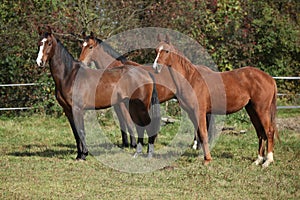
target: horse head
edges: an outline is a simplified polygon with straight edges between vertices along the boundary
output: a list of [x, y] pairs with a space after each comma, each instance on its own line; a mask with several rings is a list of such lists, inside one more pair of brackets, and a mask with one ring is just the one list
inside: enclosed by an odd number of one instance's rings
[[55, 49], [57, 42], [56, 38], [54, 36], [50, 27], [48, 27], [48, 31], [43, 33], [42, 33], [40, 29], [39, 30], [40, 38], [38, 42], [39, 49], [38, 56], [36, 60], [38, 66], [44, 66], [47, 61], [53, 57]]
[[158, 38], [158, 40], [159, 44], [157, 45], [156, 50], [157, 55], [153, 65], [153, 69], [157, 72], [155, 73], [160, 73], [161, 70], [163, 66], [171, 66], [171, 65], [173, 61], [173, 55], [174, 53], [177, 54], [177, 50], [176, 49], [171, 43], [168, 35], [166, 35], [166, 39], [165, 40], [161, 39], [161, 35], [159, 33]]
[[91, 57], [95, 48], [98, 44], [97, 39], [95, 37], [93, 32], [91, 32], [90, 36], [86, 36], [84, 32], [83, 35], [82, 34], [84, 40], [81, 47], [82, 48], [81, 53], [79, 58], [79, 62], [80, 61], [87, 65], [90, 65], [93, 59]]

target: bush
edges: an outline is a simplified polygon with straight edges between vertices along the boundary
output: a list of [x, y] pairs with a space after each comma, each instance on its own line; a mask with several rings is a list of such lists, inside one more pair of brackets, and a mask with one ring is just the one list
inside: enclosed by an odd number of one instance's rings
[[[139, 27], [164, 27], [179, 31], [192, 37], [205, 47], [218, 67], [220, 71], [229, 70], [249, 65], [259, 68], [273, 76], [300, 76], [299, 14], [300, 4], [295, 0], [268, 1], [243, 0], [216, 0], [200, 1], [194, 0], [185, 2], [177, 0], [173, 1], [166, 0], [163, 4], [154, 0], [148, 1], [80, 1], [76, 2], [68, 0], [63, 2], [55, 0], [49, 1], [10, 1], [4, 0], [0, 6], [0, 84], [15, 83], [43, 83], [38, 87], [23, 87], [19, 88], [9, 87], [0, 89], [0, 107], [34, 106], [33, 112], [42, 112], [49, 114], [61, 115], [62, 111], [56, 102], [54, 95], [54, 86], [48, 66], [44, 69], [36, 67], [35, 61], [37, 54], [38, 26], [45, 26], [49, 25], [53, 27], [57, 35], [76, 58], [81, 50], [77, 47], [78, 36], [83, 30], [95, 32], [97, 36], [103, 39], [123, 31]], [[148, 63], [153, 53], [145, 50], [128, 53], [129, 58], [142, 63]], [[300, 88], [299, 83], [295, 81], [286, 83], [278, 82], [279, 91], [292, 91], [299, 94]]]

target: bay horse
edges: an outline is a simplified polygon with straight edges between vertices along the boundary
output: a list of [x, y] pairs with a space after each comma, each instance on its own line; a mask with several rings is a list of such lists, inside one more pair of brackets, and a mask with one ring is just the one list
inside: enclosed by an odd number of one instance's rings
[[[163, 66], [168, 66], [179, 93], [180, 93], [179, 100], [183, 108], [192, 116], [194, 125], [197, 129], [199, 138], [203, 149], [204, 157], [204, 164], [208, 164], [212, 159], [210, 152], [206, 127], [206, 119], [205, 117], [207, 113], [220, 114], [230, 114], [238, 111], [245, 107], [251, 121], [254, 126], [259, 140], [258, 157], [254, 163], [257, 165], [262, 164], [263, 167], [268, 167], [273, 161], [274, 134], [279, 138], [275, 120], [276, 114], [276, 104], [277, 88], [275, 80], [270, 76], [264, 72], [254, 67], [245, 67], [225, 72], [216, 72], [204, 70], [196, 67], [180, 52], [172, 45], [168, 36], [166, 36], [166, 40], [160, 40], [156, 49], [157, 55], [153, 67], [158, 74]], [[180, 84], [183, 79], [187, 81], [195, 94], [195, 98], [191, 98], [190, 94], [186, 92], [186, 85]], [[267, 144], [267, 155], [264, 159], [265, 153], [265, 141]]]
[[[114, 67], [114, 66], [119, 67], [124, 65], [128, 65], [137, 66], [137, 63], [128, 61], [125, 57], [121, 55], [113, 49], [108, 45], [95, 37], [92, 31], [89, 37], [84, 32], [82, 35], [83, 39], [90, 38], [89, 43], [85, 42], [81, 45], [82, 49], [79, 60], [89, 66], [91, 65], [91, 62], [87, 62], [86, 60], [90, 60], [92, 61], [97, 60], [94, 64], [97, 69], [107, 69]], [[122, 139], [122, 146], [127, 147], [131, 147], [135, 148], [137, 145], [136, 140], [134, 136], [134, 124], [131, 119], [131, 118], [126, 109], [124, 109], [125, 105], [122, 101], [120, 104], [113, 106], [117, 116], [119, 123], [121, 131]], [[101, 55], [101, 59], [96, 59], [99, 57], [98, 54], [91, 54], [88, 52], [93, 52], [94, 49], [97, 49]], [[128, 130], [130, 138], [130, 144], [129, 146], [126, 130]]]
[[[99, 39], [91, 32], [88, 37], [84, 32], [83, 36], [83, 40], [81, 53], [78, 59], [89, 66], [93, 61], [97, 69], [113, 68], [118, 67], [124, 65], [129, 65], [138, 67], [147, 71], [152, 74], [155, 78], [158, 95], [159, 102], [162, 103], [174, 98], [176, 98], [176, 87], [172, 79], [170, 72], [166, 68], [162, 69], [161, 73], [155, 73], [151, 66], [145, 66], [140, 64], [133, 61], [128, 60], [117, 52], [110, 46], [100, 39]], [[133, 128], [131, 119], [127, 117], [126, 110], [123, 109], [124, 113], [120, 116], [125, 116], [125, 119], [119, 120], [122, 134], [122, 139], [123, 143], [127, 140], [127, 136], [125, 126], [125, 122], [131, 138], [133, 135]], [[208, 115], [207, 118], [208, 123], [207, 124], [207, 128], [211, 133], [214, 127], [209, 124], [213, 124], [214, 120], [213, 116]], [[142, 130], [138, 130], [138, 143], [143, 143], [143, 135]], [[198, 148], [199, 142], [198, 143], [195, 136], [193, 147], [193, 149]], [[196, 66], [201, 67], [205, 70], [211, 71], [211, 69], [205, 66]]]
[[[70, 123], [77, 145], [77, 160], [85, 160], [88, 153], [88, 149], [85, 140], [84, 120], [83, 116], [85, 110], [104, 109], [121, 102], [125, 102], [133, 121], [139, 126], [147, 126], [147, 132], [149, 136], [148, 157], [152, 156], [154, 149], [154, 143], [160, 122], [159, 107], [154, 105], [158, 103], [155, 81], [153, 77], [149, 73], [134, 67], [125, 66], [112, 69], [102, 70], [96, 70], [86, 67], [82, 62], [76, 61], [59, 40], [52, 33], [51, 28], [43, 34], [40, 31], [39, 48], [39, 52], [36, 61], [39, 66], [44, 66], [46, 62], [49, 62], [50, 70], [55, 83], [55, 95], [58, 102], [63, 109]], [[152, 114], [152, 121], [149, 115], [150, 106], [156, 110], [151, 110]]]

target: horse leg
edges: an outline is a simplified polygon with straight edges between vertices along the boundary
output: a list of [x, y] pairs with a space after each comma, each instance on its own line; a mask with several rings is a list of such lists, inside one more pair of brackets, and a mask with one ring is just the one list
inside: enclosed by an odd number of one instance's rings
[[123, 101], [120, 105], [121, 112], [126, 125], [127, 129], [129, 133], [130, 139], [130, 146], [134, 148], [137, 146], [136, 139], [134, 133], [134, 124], [128, 111], [128, 108], [127, 108], [125, 103]]
[[[156, 121], [155, 123], [155, 119], [152, 118], [152, 120], [151, 124], [146, 127], [146, 129], [148, 137], [148, 151], [147, 149], [148, 156], [146, 157], [151, 158], [152, 158], [154, 153], [154, 143], [157, 136], [157, 132], [159, 131], [156, 126], [160, 126], [160, 123]], [[155, 124], [152, 124], [153, 123]]]
[[127, 133], [126, 132], [126, 128], [125, 121], [123, 119], [122, 113], [120, 112], [122, 112], [120, 108], [120, 105], [116, 105], [115, 104], [114, 109], [118, 118], [121, 131], [122, 139], [122, 145], [123, 147], [127, 147], [129, 146], [128, 141]]
[[200, 141], [198, 141], [197, 132], [196, 130], [198, 129], [195, 129], [194, 134], [194, 142], [192, 148], [195, 150], [199, 149], [199, 145]]
[[209, 142], [206, 123], [206, 116], [205, 114], [201, 114], [200, 116], [199, 114], [198, 130], [199, 131], [197, 131], [200, 142], [201, 143], [204, 155], [204, 165], [208, 165], [212, 159], [209, 148]]
[[143, 141], [144, 133], [145, 128], [140, 126], [136, 125], [136, 129], [138, 134], [138, 142], [136, 147], [136, 151], [134, 155], [134, 158], [138, 157], [141, 153], [142, 154]]
[[[212, 140], [214, 135], [214, 130], [215, 132], [213, 125], [214, 127], [214, 116], [210, 114], [207, 114], [206, 117], [207, 126], [205, 127], [207, 127], [208, 135], [212, 137], [209, 137], [209, 142], [211, 138]], [[194, 143], [192, 147], [194, 150], [199, 149], [200, 149], [200, 142], [197, 136], [197, 128], [195, 129], [194, 138]]]
[[263, 168], [267, 167], [274, 161], [273, 156], [274, 138], [274, 133], [275, 131], [271, 124], [270, 113], [269, 111], [265, 109], [260, 112], [258, 112], [263, 128], [264, 126], [265, 135], [267, 142], [267, 156], [265, 161], [262, 166]]
[[76, 107], [72, 109], [73, 113], [74, 124], [78, 134], [78, 136], [82, 146], [82, 151], [80, 153], [80, 157], [76, 159], [78, 159], [85, 160], [87, 155], [88, 155], [88, 151], [85, 139], [84, 121], [83, 116], [83, 110], [77, 107]]
[[76, 141], [77, 150], [77, 154], [76, 159], [79, 160], [81, 156], [82, 148], [82, 144], [77, 131], [74, 121], [73, 117], [71, 112], [64, 110], [66, 111], [64, 111], [69, 121], [72, 131]]
[[157, 135], [156, 133], [155, 135], [149, 136], [148, 141], [148, 148], [147, 150], [148, 156], [146, 157], [151, 158], [152, 158], [154, 153], [154, 145], [155, 139]]
[[252, 105], [250, 101], [245, 107], [246, 110], [255, 129], [259, 140], [258, 154], [258, 158], [254, 161], [254, 164], [258, 165], [263, 163], [264, 159], [265, 143], [266, 138], [265, 135], [264, 129], [261, 123], [260, 119]]

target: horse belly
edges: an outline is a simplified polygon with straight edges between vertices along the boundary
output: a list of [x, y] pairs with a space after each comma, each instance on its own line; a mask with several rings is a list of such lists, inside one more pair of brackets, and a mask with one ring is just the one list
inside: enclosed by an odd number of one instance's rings
[[231, 97], [226, 98], [227, 100], [226, 104], [227, 102], [226, 114], [229, 114], [237, 112], [247, 105], [250, 99], [248, 96], [249, 95], [234, 95], [234, 96], [230, 98]]

